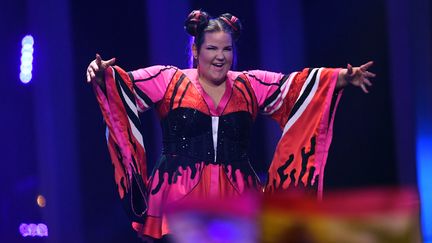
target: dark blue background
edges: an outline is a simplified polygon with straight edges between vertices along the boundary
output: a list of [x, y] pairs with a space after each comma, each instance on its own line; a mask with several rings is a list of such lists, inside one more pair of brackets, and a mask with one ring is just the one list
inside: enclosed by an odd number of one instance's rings
[[[183, 22], [190, 10], [201, 8], [215, 16], [229, 11], [242, 20], [244, 30], [238, 44], [239, 50], [238, 70], [261, 69], [287, 73], [307, 67], [344, 67], [348, 64], [359, 65], [373, 59], [375, 63], [371, 70], [378, 75], [369, 95], [363, 94], [360, 89], [350, 87], [345, 90], [336, 116], [333, 141], [326, 168], [325, 189], [411, 185], [416, 185], [416, 141], [421, 134], [431, 135], [431, 99], [427, 98], [432, 93], [431, 46], [432, 5], [426, 0], [404, 1], [363, 1], [317, 0], [233, 1], [224, 0], [214, 1], [90, 1], [84, 0], [66, 1], [7, 0], [0, 5], [1, 86], [0, 91], [2, 171], [1, 175], [0, 238], [8, 242], [139, 242], [119, 202], [104, 137], [105, 130], [101, 115], [91, 88], [85, 81], [85, 70], [97, 52], [107, 59], [116, 56], [117, 64], [128, 70], [159, 64], [175, 65], [181, 68], [187, 67], [188, 36], [183, 29]], [[258, 118], [252, 143], [252, 158], [260, 173], [264, 175], [279, 135], [277, 126], [267, 118]], [[28, 34], [34, 35], [35, 43], [33, 80], [25, 85], [18, 80], [21, 39]], [[151, 164], [157, 159], [160, 147], [159, 126], [153, 111], [142, 115], [146, 133], [145, 142]], [[46, 222], [50, 231], [49, 239], [24, 239], [18, 235], [18, 225], [22, 222], [33, 223]], [[39, 193], [47, 197], [47, 208], [38, 208], [35, 200]]]

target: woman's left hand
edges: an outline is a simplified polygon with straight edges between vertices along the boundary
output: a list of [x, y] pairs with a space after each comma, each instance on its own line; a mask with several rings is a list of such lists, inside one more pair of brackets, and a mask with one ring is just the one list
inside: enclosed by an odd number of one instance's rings
[[372, 86], [372, 83], [370, 82], [370, 78], [374, 78], [376, 75], [373, 73], [368, 71], [369, 68], [373, 65], [373, 61], [370, 61], [358, 67], [353, 67], [349, 64], [347, 65], [347, 69], [344, 69], [345, 72], [342, 75], [345, 85], [352, 84], [353, 86], [360, 87], [363, 91], [363, 92], [367, 93], [369, 92], [367, 88], [368, 87]]

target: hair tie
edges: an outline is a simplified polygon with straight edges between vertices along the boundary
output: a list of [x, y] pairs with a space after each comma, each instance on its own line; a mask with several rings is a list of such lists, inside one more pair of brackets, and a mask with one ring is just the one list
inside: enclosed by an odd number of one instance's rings
[[226, 23], [235, 31], [236, 31], [237, 33], [238, 29], [235, 25], [234, 27], [234, 24], [232, 24], [238, 20], [237, 17], [233, 16], [232, 15], [230, 19], [229, 19], [224, 16], [220, 16], [219, 18], [220, 18]]
[[206, 27], [208, 23], [209, 19], [209, 15], [207, 13], [200, 10], [193, 10], [188, 16], [185, 22], [185, 28], [189, 34], [196, 37], [200, 31]]

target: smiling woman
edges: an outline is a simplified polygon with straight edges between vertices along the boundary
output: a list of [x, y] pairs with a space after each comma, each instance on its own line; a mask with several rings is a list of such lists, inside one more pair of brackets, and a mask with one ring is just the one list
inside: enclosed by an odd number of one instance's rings
[[[283, 190], [299, 190], [316, 193], [319, 197], [322, 192], [324, 166], [332, 135], [333, 116], [340, 96], [339, 90], [349, 84], [360, 87], [367, 93], [366, 86], [372, 85], [368, 79], [375, 75], [367, 71], [372, 62], [354, 68], [349, 65], [347, 69], [320, 68], [314, 69], [307, 68], [302, 71], [284, 74], [258, 70], [239, 72], [231, 70], [234, 57], [234, 42], [238, 39], [241, 29], [240, 21], [230, 13], [212, 19], [206, 12], [192, 11], [185, 23], [185, 28], [195, 39], [192, 47], [196, 68], [182, 69], [171, 66], [155, 66], [127, 72], [114, 65], [115, 59], [104, 61], [98, 54], [87, 70], [87, 81], [92, 83], [108, 129], [107, 136], [108, 146], [115, 172], [115, 178], [120, 196], [133, 220], [133, 228], [141, 235], [160, 238], [170, 232], [166, 217], [166, 208], [188, 199], [223, 199], [241, 196], [246, 193], [273, 192]], [[252, 124], [259, 112], [270, 116], [278, 122], [283, 132], [268, 172], [267, 184], [261, 183], [249, 161], [248, 150]], [[147, 178], [146, 154], [143, 142], [143, 133], [138, 113], [151, 108], [155, 108], [161, 120], [163, 143], [162, 155], [151, 176]]]
[[225, 81], [226, 75], [230, 69], [232, 64], [233, 56], [232, 39], [230, 34], [221, 31], [217, 32], [205, 33], [205, 40], [198, 52], [198, 48], [194, 44], [193, 49], [194, 57], [197, 57], [198, 67], [198, 71], [200, 78], [202, 82], [210, 83], [216, 85], [220, 84]]
[[193, 52], [196, 57], [198, 65], [198, 72], [199, 80], [204, 90], [212, 99], [214, 104], [217, 106], [221, 100], [222, 96], [226, 89], [226, 80], [227, 74], [232, 65], [233, 55], [232, 40], [231, 35], [222, 31], [217, 32], [205, 33], [205, 40], [199, 51], [195, 44], [193, 47]]

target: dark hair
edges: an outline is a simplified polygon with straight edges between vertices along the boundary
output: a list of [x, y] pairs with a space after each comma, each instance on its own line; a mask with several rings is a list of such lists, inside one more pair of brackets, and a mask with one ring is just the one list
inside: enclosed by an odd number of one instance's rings
[[[236, 17], [229, 13], [223, 14], [216, 18], [212, 18], [209, 14], [203, 11], [199, 10], [193, 10], [188, 16], [186, 20], [184, 25], [185, 29], [190, 35], [194, 37], [193, 44], [195, 44], [199, 52], [204, 40], [205, 33], [215, 32], [222, 31], [230, 34], [233, 40], [233, 42], [237, 41], [241, 33], [242, 27], [240, 20]], [[234, 42], [233, 47], [235, 48]]]

